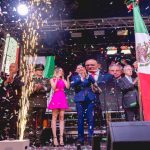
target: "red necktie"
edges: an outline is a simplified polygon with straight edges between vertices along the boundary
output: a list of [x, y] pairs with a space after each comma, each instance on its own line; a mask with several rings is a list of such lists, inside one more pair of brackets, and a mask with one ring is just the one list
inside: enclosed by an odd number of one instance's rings
[[92, 77], [94, 78], [95, 76], [95, 72], [91, 73]]

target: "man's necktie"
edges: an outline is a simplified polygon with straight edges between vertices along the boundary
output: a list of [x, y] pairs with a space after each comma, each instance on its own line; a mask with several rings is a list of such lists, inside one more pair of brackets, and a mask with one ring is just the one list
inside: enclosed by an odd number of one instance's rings
[[94, 71], [92, 74], [91, 72], [92, 77], [94, 78], [96, 74], [95, 73]]

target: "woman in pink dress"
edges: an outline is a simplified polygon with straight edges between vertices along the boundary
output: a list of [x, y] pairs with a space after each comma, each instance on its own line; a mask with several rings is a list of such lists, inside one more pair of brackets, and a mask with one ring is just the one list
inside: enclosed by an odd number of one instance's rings
[[56, 68], [54, 71], [54, 77], [51, 79], [50, 80], [51, 86], [54, 91], [52, 98], [49, 104], [48, 109], [52, 110], [52, 120], [51, 124], [53, 135], [53, 144], [54, 146], [58, 146], [58, 142], [56, 132], [56, 123], [58, 114], [59, 114], [59, 118], [60, 136], [60, 146], [64, 146], [63, 138], [64, 128], [64, 113], [67, 108], [68, 110], [68, 104], [64, 90], [66, 88], [70, 89], [69, 88], [70, 85], [69, 80], [70, 75], [71, 77], [71, 73], [67, 76], [67, 80], [64, 79], [64, 72], [62, 68]]

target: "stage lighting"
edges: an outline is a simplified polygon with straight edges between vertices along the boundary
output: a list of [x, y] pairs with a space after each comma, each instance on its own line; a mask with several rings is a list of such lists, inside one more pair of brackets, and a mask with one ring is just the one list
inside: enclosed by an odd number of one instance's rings
[[113, 55], [117, 54], [117, 47], [111, 46], [106, 48], [107, 50], [107, 55]]
[[128, 34], [128, 30], [118, 30], [117, 33], [118, 36], [127, 36]]
[[121, 53], [126, 54], [131, 54], [131, 50], [129, 46], [122, 46], [120, 47], [121, 49]]
[[94, 35], [97, 36], [101, 35], [105, 35], [105, 31], [103, 30], [96, 30], [95, 32], [94, 30]]
[[21, 16], [26, 16], [28, 13], [28, 7], [24, 4], [20, 4], [19, 6], [18, 4], [17, 11]]
[[72, 34], [71, 32], [71, 37], [75, 38], [80, 37], [82, 37], [82, 33], [80, 32], [73, 32]]

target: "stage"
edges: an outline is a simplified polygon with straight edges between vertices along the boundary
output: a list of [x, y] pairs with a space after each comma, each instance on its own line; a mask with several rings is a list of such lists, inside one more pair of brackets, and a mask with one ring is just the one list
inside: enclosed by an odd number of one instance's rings
[[85, 143], [84, 145], [76, 144], [75, 143], [71, 144], [67, 144], [63, 147], [59, 146], [57, 147], [53, 147], [51, 143], [50, 142], [45, 145], [47, 146], [36, 146], [30, 145], [30, 140], [28, 139], [24, 140], [6, 140], [0, 141], [0, 146], [1, 150], [7, 150], [5, 149], [14, 150], [106, 150], [106, 144], [107, 142], [95, 140], [96, 141], [93, 141], [91, 146]]
[[[67, 145], [63, 147], [53, 147], [49, 146], [39, 147], [30, 147], [29, 150], [79, 150], [76, 148], [79, 148], [75, 145]], [[81, 150], [92, 150], [92, 146], [90, 146], [84, 145], [86, 146], [81, 146]], [[102, 142], [99, 150], [106, 150], [107, 148], [106, 143], [103, 142], [103, 144]]]

